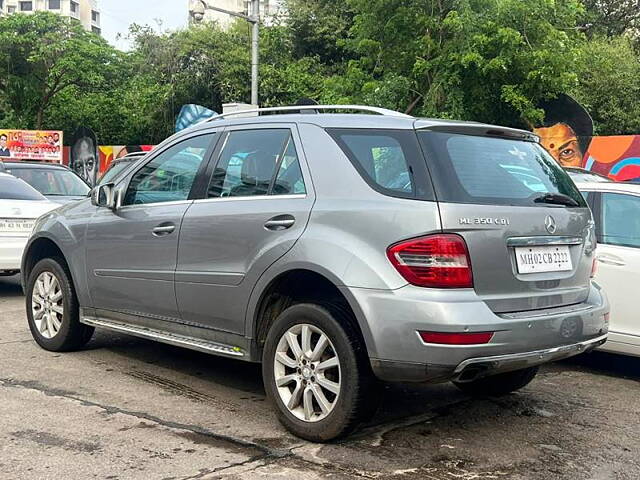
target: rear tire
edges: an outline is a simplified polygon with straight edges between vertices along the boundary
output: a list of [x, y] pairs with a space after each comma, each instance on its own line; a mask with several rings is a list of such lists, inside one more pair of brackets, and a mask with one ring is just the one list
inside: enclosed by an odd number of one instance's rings
[[374, 413], [379, 396], [375, 394], [377, 383], [372, 373], [364, 344], [348, 313], [334, 305], [305, 303], [291, 306], [281, 313], [268, 331], [263, 356], [263, 378], [267, 395], [276, 408], [280, 422], [292, 433], [304, 439], [315, 442], [326, 442], [347, 435]]
[[538, 371], [538, 366], [504, 373], [482, 378], [469, 382], [453, 382], [459, 389], [466, 393], [476, 396], [500, 396], [508, 394], [518, 390], [529, 384], [535, 377]]
[[77, 350], [85, 345], [92, 337], [94, 328], [79, 322], [79, 307], [70, 273], [65, 261], [60, 258], [45, 258], [37, 263], [30, 273], [26, 289], [26, 308], [29, 327], [34, 338], [40, 347], [46, 350], [60, 352]]

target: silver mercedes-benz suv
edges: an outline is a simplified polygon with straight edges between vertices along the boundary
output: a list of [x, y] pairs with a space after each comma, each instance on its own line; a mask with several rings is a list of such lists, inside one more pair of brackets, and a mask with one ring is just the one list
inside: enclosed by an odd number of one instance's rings
[[609, 307], [603, 291], [591, 280], [596, 247], [591, 213], [572, 181], [529, 132], [483, 124], [424, 119], [371, 107], [345, 106], [299, 106], [256, 110], [254, 116], [222, 115], [169, 138], [112, 183], [96, 187], [91, 199], [63, 207], [38, 219], [22, 261], [28, 323], [37, 343], [49, 351], [80, 349], [99, 327], [245, 361], [262, 362], [265, 389], [287, 429], [312, 441], [325, 441], [347, 434], [375, 411], [378, 380], [406, 382], [452, 382], [471, 394], [498, 395], [516, 390], [531, 382], [540, 364], [590, 350], [606, 341]]

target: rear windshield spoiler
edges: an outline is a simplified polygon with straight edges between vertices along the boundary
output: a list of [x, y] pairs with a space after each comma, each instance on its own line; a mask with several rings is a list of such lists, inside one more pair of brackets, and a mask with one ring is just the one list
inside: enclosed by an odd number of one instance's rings
[[417, 121], [414, 128], [419, 131], [433, 131], [467, 135], [501, 137], [539, 143], [539, 137], [533, 133], [522, 130], [483, 124], [463, 123], [459, 124], [451, 123], [444, 123], [440, 124], [434, 123]]

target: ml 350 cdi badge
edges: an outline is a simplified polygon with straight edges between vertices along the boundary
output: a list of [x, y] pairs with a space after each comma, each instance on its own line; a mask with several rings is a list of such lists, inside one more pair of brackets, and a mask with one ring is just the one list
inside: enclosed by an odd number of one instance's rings
[[81, 349], [98, 327], [251, 362], [262, 362], [265, 389], [285, 427], [311, 441], [327, 441], [347, 434], [375, 412], [378, 380], [406, 382], [452, 382], [473, 394], [500, 395], [520, 389], [533, 379], [540, 364], [591, 350], [606, 341], [609, 307], [604, 292], [591, 280], [596, 246], [591, 212], [574, 184], [529, 132], [483, 124], [421, 119], [373, 107], [299, 106], [257, 110], [255, 117], [223, 115], [171, 137], [112, 182], [98, 186], [91, 199], [60, 208], [37, 221], [22, 262], [28, 322], [37, 344], [51, 351]]

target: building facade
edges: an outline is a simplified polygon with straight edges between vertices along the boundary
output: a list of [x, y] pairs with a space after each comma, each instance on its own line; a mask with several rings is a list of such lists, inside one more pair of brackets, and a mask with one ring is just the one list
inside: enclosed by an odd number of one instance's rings
[[[214, 21], [224, 29], [228, 28], [235, 20], [235, 18], [225, 13], [211, 9], [210, 6], [214, 6], [226, 10], [246, 15], [251, 14], [251, 0], [189, 0], [189, 20], [190, 24], [196, 24]], [[270, 24], [277, 18], [281, 17], [285, 12], [282, 0], [260, 0], [260, 14], [262, 21], [266, 24]]]
[[100, 17], [100, 12], [97, 4], [97, 0], [0, 0], [0, 16], [16, 13], [22, 13], [29, 14], [38, 11], [48, 11], [59, 14], [66, 17], [75, 19], [79, 21], [87, 31], [91, 31], [97, 34], [101, 34]]

